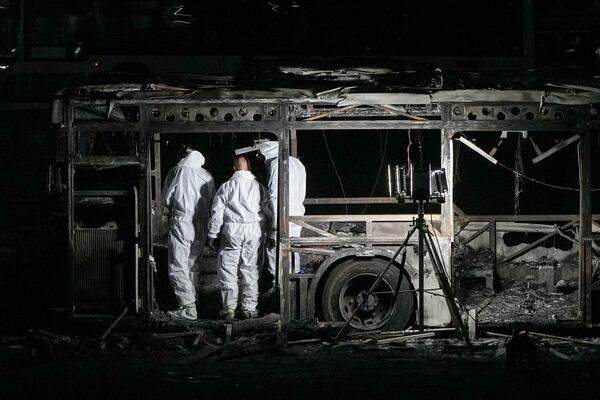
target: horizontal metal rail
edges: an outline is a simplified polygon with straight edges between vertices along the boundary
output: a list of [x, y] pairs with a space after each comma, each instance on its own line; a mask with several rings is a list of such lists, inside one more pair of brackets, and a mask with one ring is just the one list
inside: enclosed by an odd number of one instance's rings
[[347, 198], [307, 198], [303, 201], [305, 205], [321, 205], [344, 204], [398, 204], [398, 200], [394, 197], [349, 197]]
[[[280, 240], [284, 243], [288, 243], [294, 246], [339, 246], [364, 245], [391, 245], [403, 243], [405, 237], [377, 237], [355, 236], [353, 237], [336, 237], [332, 238], [328, 237], [306, 237], [282, 239]], [[409, 244], [416, 245], [417, 243], [417, 239], [409, 241]]]
[[[456, 218], [461, 222], [488, 222], [494, 220], [497, 222], [509, 222], [532, 221], [538, 222], [545, 221], [552, 222], [559, 221], [569, 221], [579, 219], [579, 214], [538, 214], [526, 215], [520, 214], [522, 215], [467, 215], [461, 218]], [[593, 214], [591, 219], [600, 219], [600, 214]]]
[[[359, 222], [363, 221], [366, 222], [371, 221], [376, 222], [380, 221], [389, 222], [412, 222], [417, 216], [417, 214], [381, 214], [377, 215], [373, 214], [359, 215], [358, 214], [352, 215], [341, 215], [337, 214], [333, 215], [329, 214], [327, 215], [315, 215], [293, 216], [289, 217], [290, 222], [302, 221], [307, 222]], [[427, 220], [440, 221], [441, 217], [440, 214], [434, 214], [427, 217]]]

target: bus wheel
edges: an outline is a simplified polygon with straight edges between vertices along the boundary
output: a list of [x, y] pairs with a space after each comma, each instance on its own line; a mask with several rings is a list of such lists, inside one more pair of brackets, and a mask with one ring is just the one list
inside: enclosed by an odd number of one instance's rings
[[[355, 309], [361, 305], [377, 277], [385, 268], [389, 261], [374, 258], [366, 260], [354, 259], [346, 261], [334, 269], [328, 277], [322, 292], [322, 302], [324, 317], [330, 322], [344, 322], [349, 320]], [[400, 330], [406, 328], [413, 318], [415, 309], [415, 301], [410, 280], [405, 274], [402, 278], [398, 297], [394, 303], [394, 295], [400, 276], [400, 272], [396, 266], [390, 267], [367, 300], [364, 307], [355, 314], [349, 325], [358, 330], [374, 330], [378, 329], [391, 330]]]

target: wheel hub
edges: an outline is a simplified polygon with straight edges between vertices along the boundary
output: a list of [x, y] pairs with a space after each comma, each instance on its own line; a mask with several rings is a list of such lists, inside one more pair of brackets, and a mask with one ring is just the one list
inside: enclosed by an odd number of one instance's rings
[[[357, 329], [364, 330], [372, 330], [377, 329], [385, 325], [392, 315], [394, 311], [393, 288], [386, 279], [382, 279], [377, 285], [371, 294], [367, 297], [369, 291], [378, 276], [370, 272], [356, 276], [348, 280], [340, 292], [339, 303], [340, 312], [346, 321], [350, 320], [350, 325]], [[364, 304], [359, 310], [355, 310], [363, 304], [364, 300]]]
[[[378, 295], [374, 294], [370, 294], [367, 300], [361, 309], [364, 311], [371, 312], [376, 309], [379, 303], [379, 299]], [[356, 306], [360, 307], [363, 303], [368, 293], [368, 290], [360, 291], [356, 297]]]

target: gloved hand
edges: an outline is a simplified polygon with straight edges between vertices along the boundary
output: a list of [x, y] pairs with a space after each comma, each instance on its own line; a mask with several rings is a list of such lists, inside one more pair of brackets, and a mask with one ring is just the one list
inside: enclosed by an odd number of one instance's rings
[[271, 238], [266, 238], [265, 243], [265, 247], [268, 249], [273, 249], [275, 246], [275, 240]]
[[218, 239], [216, 238], [208, 238], [206, 246], [213, 251], [215, 251], [215, 253], [218, 249], [218, 245], [217, 243]]

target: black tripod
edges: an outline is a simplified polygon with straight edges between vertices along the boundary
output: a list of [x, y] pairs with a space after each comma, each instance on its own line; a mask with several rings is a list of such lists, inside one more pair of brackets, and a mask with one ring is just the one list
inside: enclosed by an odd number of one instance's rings
[[[452, 318], [452, 322], [457, 331], [463, 338], [468, 347], [472, 345], [468, 335], [468, 332], [462, 319], [455, 297], [446, 272], [443, 267], [440, 256], [435, 245], [427, 223], [424, 217], [424, 200], [418, 200], [418, 214], [415, 220], [412, 228], [408, 233], [404, 241], [385, 268], [378, 276], [361, 303], [353, 312], [336, 336], [336, 340], [346, 328], [359, 310], [363, 309], [371, 295], [382, 279], [384, 275], [393, 264], [400, 253], [405, 250], [411, 236], [418, 230], [418, 273], [419, 289], [417, 289], [419, 306], [418, 312], [419, 316], [419, 324], [420, 330], [424, 330], [424, 293], [430, 290], [424, 289], [424, 284], [425, 276], [424, 267], [425, 249], [427, 249], [433, 268]], [[400, 281], [403, 277], [404, 271], [405, 254], [404, 253], [400, 267]], [[398, 282], [397, 288], [394, 298], [394, 304], [397, 298], [400, 286], [400, 282]]]

